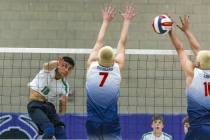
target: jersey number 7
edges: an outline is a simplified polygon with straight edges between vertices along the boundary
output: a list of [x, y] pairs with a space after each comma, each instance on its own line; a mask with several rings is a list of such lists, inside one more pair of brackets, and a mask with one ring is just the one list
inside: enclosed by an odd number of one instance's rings
[[99, 75], [102, 76], [102, 80], [100, 82], [99, 87], [103, 87], [104, 84], [108, 76], [108, 72], [99, 72]]
[[205, 92], [205, 96], [209, 96], [210, 94], [210, 82], [204, 82]]

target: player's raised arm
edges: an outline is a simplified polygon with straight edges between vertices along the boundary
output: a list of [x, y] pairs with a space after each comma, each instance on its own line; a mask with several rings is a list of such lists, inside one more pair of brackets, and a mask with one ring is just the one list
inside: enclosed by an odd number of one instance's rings
[[117, 53], [115, 59], [116, 62], [118, 63], [121, 70], [124, 68], [125, 58], [125, 47], [127, 40], [129, 26], [133, 18], [135, 17], [136, 13], [134, 7], [130, 5], [128, 5], [127, 7], [126, 5], [124, 12], [121, 14], [123, 18], [123, 24], [121, 32], [120, 37], [117, 48]]
[[193, 50], [194, 54], [197, 55], [197, 54], [200, 50], [200, 45], [198, 41], [189, 29], [189, 24], [190, 26], [189, 20], [189, 16], [184, 15], [186, 16], [183, 17], [185, 18], [179, 17], [181, 22], [181, 25], [177, 25], [178, 28], [182, 31], [183, 31], [186, 36], [188, 40], [192, 50]]
[[43, 64], [44, 71], [45, 70], [50, 71], [55, 68], [57, 68], [58, 64], [58, 60], [53, 60], [51, 61]]
[[175, 48], [177, 52], [178, 56], [180, 60], [181, 66], [183, 69], [185, 73], [186, 77], [186, 82], [188, 86], [190, 85], [193, 78], [193, 72], [194, 66], [190, 59], [188, 57], [185, 51], [182, 43], [178, 37], [173, 29], [170, 31], [169, 32], [169, 36], [173, 45]]
[[64, 58], [63, 60], [60, 56], [58, 59], [59, 60], [52, 60], [48, 62], [43, 64], [44, 71], [45, 70], [49, 71], [53, 70], [53, 69], [58, 67], [59, 66], [63, 65], [64, 63]]
[[98, 54], [99, 50], [103, 47], [104, 43], [104, 40], [105, 34], [107, 31], [109, 23], [111, 22], [116, 14], [116, 11], [114, 7], [110, 5], [106, 7], [102, 10], [102, 12], [103, 22], [100, 29], [95, 45], [90, 54], [89, 59], [88, 57], [87, 67], [89, 67], [92, 62], [97, 60], [98, 58]]

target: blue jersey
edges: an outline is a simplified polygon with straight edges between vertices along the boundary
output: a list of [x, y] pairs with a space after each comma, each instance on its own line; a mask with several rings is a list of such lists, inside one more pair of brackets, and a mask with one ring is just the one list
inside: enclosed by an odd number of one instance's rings
[[187, 109], [189, 117], [190, 125], [191, 125], [210, 124], [210, 70], [203, 70], [196, 68], [194, 70], [194, 77], [192, 82], [190, 86], [186, 89], [187, 99], [188, 108]]
[[117, 103], [119, 95], [121, 78], [119, 66], [116, 62], [114, 65], [110, 67], [104, 67], [98, 64], [98, 62], [93, 62], [90, 66], [87, 72], [86, 79], [86, 83], [87, 103], [87, 110], [88, 116], [87, 120], [90, 120], [96, 122], [111, 122], [115, 120], [118, 120]]

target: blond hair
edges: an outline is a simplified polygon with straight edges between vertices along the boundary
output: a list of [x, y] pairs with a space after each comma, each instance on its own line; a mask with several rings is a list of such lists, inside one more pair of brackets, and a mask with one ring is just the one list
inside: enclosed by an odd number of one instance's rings
[[114, 56], [115, 58], [114, 52], [112, 48], [113, 47], [107, 46], [105, 46], [99, 50], [99, 55], [98, 56], [99, 60], [99, 64], [105, 67], [109, 67], [113, 65], [114, 61]]
[[200, 64], [200, 68], [203, 69], [209, 69], [210, 71], [210, 51], [199, 51], [196, 58], [197, 62], [201, 63]]

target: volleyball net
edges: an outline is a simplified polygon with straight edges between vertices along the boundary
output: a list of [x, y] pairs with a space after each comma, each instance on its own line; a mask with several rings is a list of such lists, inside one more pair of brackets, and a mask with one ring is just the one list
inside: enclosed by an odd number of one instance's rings
[[[186, 114], [185, 81], [185, 77], [180, 67], [180, 63], [175, 50], [162, 50], [128, 49], [126, 51], [126, 62], [124, 71], [122, 73], [121, 91], [119, 101], [119, 114], [141, 114], [156, 114], [156, 113], [173, 115], [174, 114]], [[72, 73], [68, 78], [70, 85], [72, 94], [69, 100], [67, 111], [70, 114], [80, 114], [80, 117], [86, 115], [86, 95], [84, 91], [86, 75], [86, 62], [91, 49], [70, 49], [48, 48], [0, 48], [0, 92], [1, 90], [0, 98], [1, 112], [27, 112], [27, 107], [29, 92], [29, 87], [26, 85], [32, 80], [42, 67], [43, 63], [56, 59], [60, 56], [71, 56], [76, 62], [75, 68]], [[187, 54], [192, 58], [192, 52], [187, 50]], [[137, 127], [136, 127], [135, 133], [140, 133]], [[178, 133], [183, 130], [178, 130], [172, 133]], [[132, 125], [141, 125], [141, 123], [135, 123]], [[148, 128], [151, 124], [146, 124]], [[76, 123], [69, 125], [77, 125]], [[58, 102], [56, 106], [58, 108]]]

